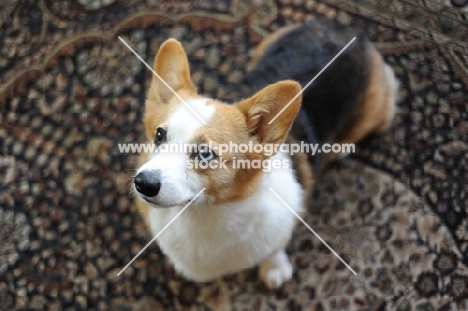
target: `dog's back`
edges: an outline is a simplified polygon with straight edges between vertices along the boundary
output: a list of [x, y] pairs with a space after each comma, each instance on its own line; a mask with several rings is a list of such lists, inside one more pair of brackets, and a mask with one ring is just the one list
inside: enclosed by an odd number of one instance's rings
[[[375, 48], [362, 33], [324, 19], [310, 20], [302, 25], [282, 29], [264, 40], [256, 50], [250, 65], [251, 70], [240, 84], [235, 85], [230, 91], [229, 97], [233, 98], [248, 97], [265, 86], [286, 79], [292, 79], [299, 82], [304, 88], [352, 39], [357, 38], [320, 75], [317, 79], [304, 90], [301, 110], [294, 123], [291, 132], [295, 139], [313, 143], [353, 143], [370, 134], [380, 132], [388, 128], [393, 118], [395, 97], [395, 82], [392, 70], [384, 62]], [[320, 162], [316, 157], [312, 159], [316, 166]]]

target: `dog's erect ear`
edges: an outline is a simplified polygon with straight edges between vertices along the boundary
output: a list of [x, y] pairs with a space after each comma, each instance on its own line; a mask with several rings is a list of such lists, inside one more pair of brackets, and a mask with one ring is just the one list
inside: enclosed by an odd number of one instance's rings
[[148, 97], [150, 98], [154, 98], [159, 102], [165, 103], [175, 94], [164, 84], [166, 83], [176, 92], [182, 89], [195, 89], [190, 77], [190, 69], [187, 56], [180, 42], [174, 39], [169, 39], [162, 44], [157, 55], [156, 55], [153, 68], [156, 72], [165, 82], [162, 82], [157, 76], [153, 74], [152, 81]]
[[[260, 143], [268, 143], [275, 144], [283, 143], [300, 108], [302, 97], [301, 95], [297, 96], [285, 110], [275, 119], [278, 114], [301, 90], [301, 86], [296, 82], [288, 80], [269, 85], [250, 98], [243, 101], [237, 104], [237, 108], [245, 115], [248, 129], [250, 136], [256, 136]], [[268, 124], [273, 118], [275, 120], [270, 124]]]

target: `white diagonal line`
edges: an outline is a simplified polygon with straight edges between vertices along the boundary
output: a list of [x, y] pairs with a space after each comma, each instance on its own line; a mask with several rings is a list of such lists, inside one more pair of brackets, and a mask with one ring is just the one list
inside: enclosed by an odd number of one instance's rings
[[188, 105], [188, 104], [185, 100], [164, 81], [153, 68], [144, 61], [120, 36], [118, 37], [127, 48], [131, 50], [140, 61], [145, 64], [147, 68], [149, 68], [152, 72], [169, 90], [173, 92], [176, 97], [181, 100], [190, 111], [204, 124], [208, 124]]
[[357, 275], [357, 273], [339, 256], [322, 238], [304, 221], [287, 203], [271, 188], [268, 189], [288, 208], [305, 226], [323, 243], [340, 261], [355, 275]]
[[184, 208], [176, 214], [172, 220], [163, 228], [160, 231], [141, 251], [116, 275], [120, 276], [121, 273], [129, 267], [141, 254], [148, 246], [152, 243], [170, 226], [174, 220], [178, 218], [185, 210], [187, 208], [191, 205], [198, 196], [202, 194], [202, 192], [207, 188], [203, 188]]
[[320, 71], [308, 84], [304, 86], [296, 96], [292, 98], [288, 104], [284, 107], [282, 109], [273, 119], [268, 122], [268, 124], [271, 124], [280, 114], [284, 112], [284, 111], [296, 98], [302, 94], [305, 89], [319, 77], [322, 72], [326, 70], [326, 68], [330, 66], [342, 53], [345, 50], [353, 43], [356, 38], [357, 37], [353, 37], [353, 38], [337, 55]]

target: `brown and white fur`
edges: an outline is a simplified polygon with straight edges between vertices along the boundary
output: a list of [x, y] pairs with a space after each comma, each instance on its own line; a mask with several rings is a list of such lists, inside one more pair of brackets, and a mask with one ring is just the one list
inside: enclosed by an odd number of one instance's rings
[[[261, 153], [226, 152], [222, 156], [228, 168], [204, 169], [188, 168], [187, 162], [193, 155], [181, 153], [175, 154], [164, 153], [142, 154], [134, 186], [138, 199], [136, 203], [147, 222], [152, 235], [156, 235], [198, 193], [205, 187], [204, 192], [158, 237], [157, 243], [179, 273], [193, 281], [208, 281], [252, 267], [259, 266], [259, 276], [269, 288], [276, 288], [292, 277], [293, 269], [285, 252], [297, 218], [268, 188], [273, 189], [285, 202], [297, 212], [303, 212], [312, 186], [313, 170], [306, 156], [293, 156], [294, 166], [265, 172], [261, 169], [234, 169], [230, 164], [235, 160], [261, 160], [270, 159], [291, 160], [290, 155], [279, 152], [271, 157]], [[280, 81], [266, 86], [247, 98], [231, 104], [199, 95], [190, 78], [189, 62], [181, 44], [172, 38], [162, 44], [154, 62], [154, 69], [160, 76], [207, 124], [202, 123], [157, 77], [153, 77], [146, 103], [144, 122], [148, 141], [153, 143], [158, 127], [166, 132], [165, 143], [193, 143], [200, 144], [210, 142], [214, 145], [232, 142], [238, 144], [252, 142], [262, 144], [277, 144], [295, 140], [290, 130], [301, 107], [302, 96], [297, 97], [285, 111], [269, 126], [268, 122], [301, 90], [301, 84], [291, 80]], [[357, 113], [352, 115], [353, 122], [345, 122], [350, 126], [341, 133], [332, 136], [341, 142], [354, 142], [369, 134], [385, 130], [392, 123], [394, 99], [393, 76], [374, 48], [368, 54], [370, 61], [369, 82], [362, 92]], [[256, 53], [260, 56], [268, 44], [264, 43]], [[255, 59], [251, 67], [255, 67], [259, 59]], [[282, 35], [287, 35], [289, 31], [283, 31]]]

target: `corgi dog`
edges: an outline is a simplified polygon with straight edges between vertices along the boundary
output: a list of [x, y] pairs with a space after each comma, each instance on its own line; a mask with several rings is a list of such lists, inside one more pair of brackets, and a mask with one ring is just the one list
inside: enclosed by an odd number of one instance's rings
[[[258, 266], [259, 276], [269, 289], [277, 288], [293, 276], [293, 268], [285, 251], [298, 218], [284, 204], [299, 214], [305, 211], [312, 189], [314, 176], [324, 164], [336, 158], [332, 155], [289, 154], [280, 150], [273, 154], [251, 150], [244, 152], [232, 150], [219, 154], [216, 147], [225, 144], [256, 144], [262, 146], [303, 141], [310, 143], [354, 143], [368, 135], [382, 132], [390, 127], [394, 115], [396, 82], [393, 72], [370, 42], [361, 33], [324, 20], [310, 20], [301, 25], [284, 28], [267, 37], [255, 50], [244, 79], [238, 84], [230, 86], [222, 100], [199, 95], [191, 79], [188, 58], [181, 43], [171, 38], [161, 45], [154, 62], [154, 70], [160, 78], [154, 75], [147, 96], [144, 120], [147, 141], [159, 146], [183, 143], [206, 146], [190, 152], [166, 152], [142, 153], [132, 188], [137, 197], [136, 204], [145, 219], [153, 236], [165, 229], [156, 240], [161, 250], [170, 260], [176, 271], [189, 280], [200, 282], [215, 280], [225, 275]], [[290, 164], [266, 171], [260, 167], [238, 167], [233, 165], [237, 160], [252, 161], [277, 161]], [[315, 81], [298, 96], [302, 89], [353, 37], [357, 38]], [[224, 166], [196, 167], [188, 162], [220, 163], [222, 159]]]

